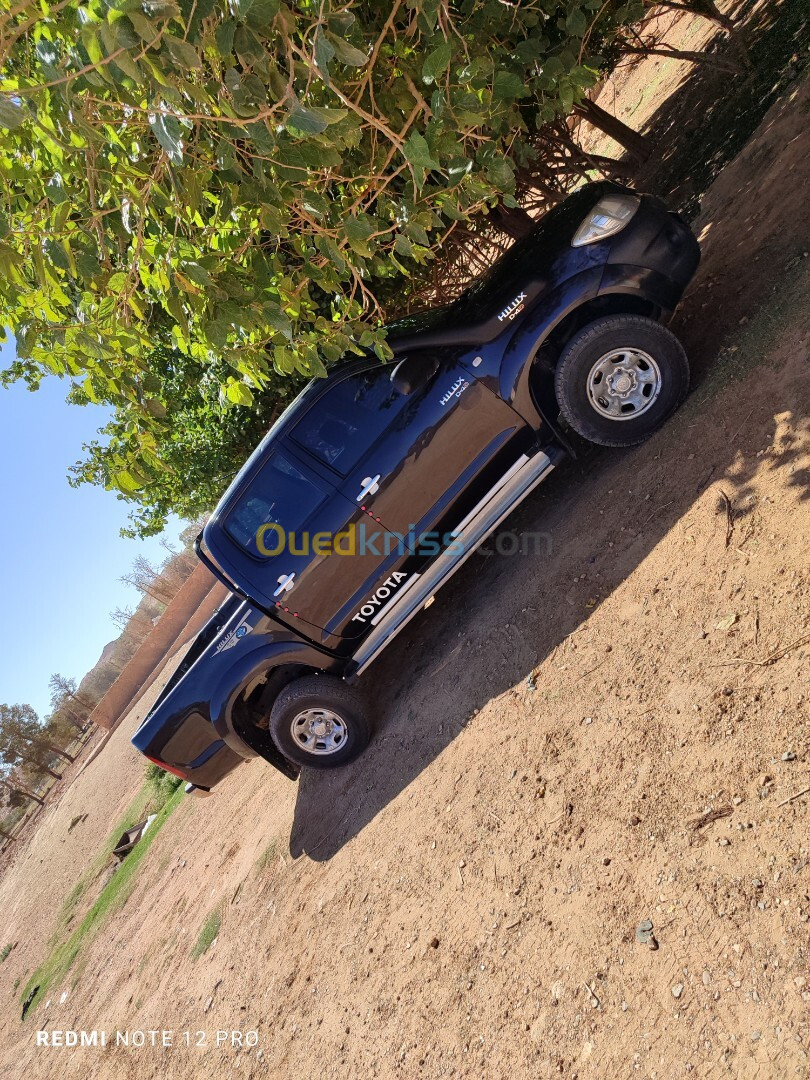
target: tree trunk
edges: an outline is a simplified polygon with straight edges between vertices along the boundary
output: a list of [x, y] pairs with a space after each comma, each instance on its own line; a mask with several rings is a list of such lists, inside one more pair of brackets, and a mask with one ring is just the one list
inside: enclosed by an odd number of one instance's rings
[[574, 111], [585, 119], [593, 126], [616, 141], [633, 157], [642, 164], [651, 156], [651, 146], [649, 140], [644, 136], [624, 123], [616, 117], [588, 99], [584, 100], [574, 106]]
[[20, 760], [38, 769], [48, 773], [52, 777], [57, 780], [61, 780], [61, 775], [47, 765], [40, 761], [36, 757], [19, 755]]
[[5, 780], [0, 779], [0, 786], [6, 787], [9, 791], [16, 792], [38, 803], [39, 805], [44, 806], [45, 800], [42, 798], [24, 788], [18, 787]]
[[70, 763], [74, 762], [75, 758], [63, 750], [51, 743], [43, 743], [42, 745], [49, 751], [58, 755]]
[[77, 702], [84, 708], [88, 709], [92, 709], [92, 705], [84, 700], [79, 694], [75, 693], [69, 693], [70, 697]]
[[516, 241], [529, 233], [536, 223], [529, 213], [520, 207], [511, 208], [499, 203], [488, 215], [489, 222], [497, 229]]
[[0, 829], [0, 837], [16, 842], [16, 838], [14, 836], [2, 829]]

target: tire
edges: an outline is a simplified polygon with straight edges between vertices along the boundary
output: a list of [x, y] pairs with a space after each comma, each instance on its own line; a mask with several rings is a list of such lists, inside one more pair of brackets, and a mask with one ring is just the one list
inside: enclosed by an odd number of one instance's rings
[[652, 319], [632, 314], [620, 314], [601, 318], [585, 326], [565, 346], [555, 371], [555, 391], [561, 414], [573, 430], [592, 443], [606, 446], [627, 447], [642, 443], [671, 416], [686, 397], [689, 384], [689, 366], [683, 347], [672, 332]]
[[270, 732], [277, 746], [287, 758], [301, 766], [318, 769], [336, 768], [347, 764], [361, 754], [369, 743], [373, 730], [368, 708], [359, 694], [338, 677], [317, 674], [297, 679], [287, 685], [276, 698], [270, 714]]

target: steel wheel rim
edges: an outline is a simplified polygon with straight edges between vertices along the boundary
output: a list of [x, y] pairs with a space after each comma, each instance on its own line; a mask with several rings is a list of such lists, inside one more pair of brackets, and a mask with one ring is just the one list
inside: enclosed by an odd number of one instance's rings
[[334, 754], [345, 745], [348, 737], [348, 726], [340, 715], [327, 708], [314, 707], [302, 711], [293, 718], [290, 729], [293, 740], [298, 747], [313, 755], [324, 756]]
[[613, 350], [600, 357], [592, 367], [587, 379], [587, 393], [589, 402], [596, 412], [610, 420], [619, 421], [634, 419], [648, 411], [659, 397], [662, 387], [662, 376], [658, 365], [652, 356], [642, 350], [633, 348], [622, 348]]

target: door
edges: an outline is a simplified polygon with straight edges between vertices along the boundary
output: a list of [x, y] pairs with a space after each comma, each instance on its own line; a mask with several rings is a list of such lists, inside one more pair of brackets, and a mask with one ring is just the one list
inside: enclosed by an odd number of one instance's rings
[[224, 517], [221, 528], [251, 562], [246, 571], [254, 598], [302, 634], [322, 643], [332, 645], [331, 637], [360, 636], [367, 620], [354, 617], [369, 595], [378, 594], [378, 603], [396, 591], [405, 578], [399, 568], [407, 554], [380, 540], [385, 531], [377, 524], [373, 525], [379, 535], [365, 538], [357, 528], [368, 519], [359, 506], [348, 503], [329, 479], [294, 443], [280, 442]]
[[[359, 537], [378, 539], [364, 544], [369, 568], [375, 542], [381, 553], [377, 581], [384, 581], [395, 571], [406, 575], [396, 587], [405, 588], [409, 574], [451, 542], [453, 529], [534, 441], [534, 435], [520, 416], [453, 359], [440, 359], [437, 372], [407, 394], [400, 393], [390, 380], [395, 365], [379, 365], [348, 375], [318, 398], [291, 431], [289, 439], [324, 476], [332, 479], [351, 511], [348, 519], [357, 526]], [[345, 608], [326, 626], [330, 632], [353, 636], [364, 632], [364, 623]], [[362, 572], [353, 576], [363, 587], [352, 598], [353, 604], [375, 593], [371, 577]], [[426, 371], [435, 368], [435, 358], [426, 358]], [[401, 560], [384, 557], [386, 547], [391, 554], [400, 553]]]
[[[406, 538], [411, 548], [435, 549], [437, 545], [446, 546], [448, 534], [534, 439], [533, 434], [519, 415], [453, 359], [440, 360], [436, 374], [409, 394], [376, 440], [346, 474], [339, 490], [389, 531]], [[381, 381], [390, 383], [390, 366], [374, 375]]]

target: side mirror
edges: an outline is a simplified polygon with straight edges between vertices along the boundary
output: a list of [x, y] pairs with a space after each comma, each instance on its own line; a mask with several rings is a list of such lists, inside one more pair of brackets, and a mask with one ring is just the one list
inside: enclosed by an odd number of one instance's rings
[[416, 354], [406, 357], [396, 365], [391, 374], [390, 378], [393, 385], [401, 394], [408, 395], [418, 389], [427, 385], [436, 374], [439, 368], [439, 362], [435, 355]]

